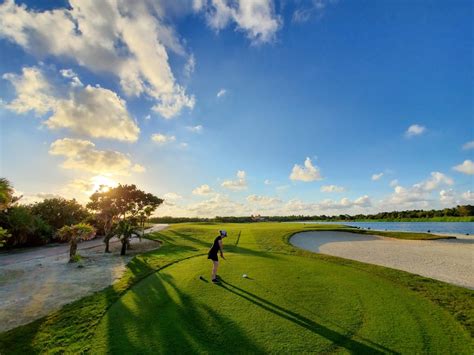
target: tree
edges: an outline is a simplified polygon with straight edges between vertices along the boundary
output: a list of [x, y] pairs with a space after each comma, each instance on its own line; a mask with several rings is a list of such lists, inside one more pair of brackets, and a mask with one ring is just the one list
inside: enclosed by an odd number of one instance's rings
[[84, 221], [89, 217], [89, 213], [86, 208], [85, 208], [74, 199], [70, 200], [62, 198], [52, 198], [50, 199], [46, 199], [40, 202], [35, 203], [31, 208], [32, 213], [40, 217], [53, 228], [54, 232], [55, 231], [66, 225], [73, 225]]
[[121, 252], [120, 255], [125, 255], [126, 253], [127, 248], [130, 242], [130, 238], [135, 235], [135, 236], [139, 236], [139, 233], [135, 225], [132, 220], [121, 220], [117, 225], [115, 229], [115, 234], [120, 240], [122, 244]]
[[109, 252], [109, 241], [115, 234], [115, 228], [119, 221], [127, 220], [132, 221], [138, 219], [141, 214], [150, 214], [164, 201], [150, 193], [145, 193], [144, 191], [137, 189], [136, 185], [123, 185], [119, 184], [118, 186], [105, 191], [98, 191], [91, 195], [87, 208], [95, 212], [97, 219], [101, 221], [104, 231], [104, 242], [106, 246], [105, 252]]
[[69, 226], [64, 226], [58, 230], [57, 235], [59, 239], [64, 240], [69, 242], [70, 246], [70, 263], [77, 261], [76, 254], [77, 250], [77, 246], [80, 241], [92, 239], [95, 235], [95, 229], [91, 225], [84, 223], [81, 223]]
[[7, 230], [1, 227], [0, 228], [0, 247], [3, 247], [6, 243], [7, 238], [11, 237]]
[[15, 191], [10, 181], [5, 178], [0, 178], [0, 212], [4, 211], [13, 205], [20, 200], [22, 196], [16, 197], [18, 196], [13, 196]]

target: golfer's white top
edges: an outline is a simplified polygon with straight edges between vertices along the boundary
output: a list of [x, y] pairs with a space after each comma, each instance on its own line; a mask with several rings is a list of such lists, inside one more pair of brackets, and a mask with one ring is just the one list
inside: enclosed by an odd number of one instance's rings
[[430, 241], [424, 240], [403, 240], [372, 235], [363, 235], [346, 232], [323, 231], [319, 232], [309, 232], [299, 233], [293, 236], [290, 241], [293, 245], [310, 251], [322, 253], [398, 269], [469, 288], [474, 289], [474, 238], [470, 237], [458, 239]]

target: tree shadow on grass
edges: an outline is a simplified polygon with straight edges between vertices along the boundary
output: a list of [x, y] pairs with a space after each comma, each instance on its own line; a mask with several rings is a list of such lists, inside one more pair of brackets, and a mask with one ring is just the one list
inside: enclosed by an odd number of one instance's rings
[[[104, 320], [106, 322], [104, 332], [100, 334], [100, 340], [107, 348], [99, 347], [101, 352], [142, 354], [161, 353], [261, 353], [265, 351], [254, 343], [233, 320], [218, 313], [210, 307], [195, 301], [192, 296], [187, 294], [176, 286], [171, 275], [160, 272], [151, 276], [142, 287], [132, 289], [133, 294], [129, 294], [112, 307]], [[225, 327], [225, 336], [221, 333]]]
[[368, 344], [355, 340], [343, 334], [339, 333], [297, 313], [275, 304], [260, 297], [243, 289], [233, 285], [221, 279], [221, 287], [230, 292], [256, 305], [265, 310], [296, 324], [331, 341], [335, 346], [344, 348], [348, 350], [352, 353], [363, 354], [396, 354], [398, 353], [388, 348], [370, 341], [364, 340], [370, 344]]

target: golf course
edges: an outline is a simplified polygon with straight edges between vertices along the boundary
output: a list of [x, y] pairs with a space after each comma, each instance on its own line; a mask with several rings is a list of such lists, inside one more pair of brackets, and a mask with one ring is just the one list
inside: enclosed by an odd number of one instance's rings
[[[130, 354], [163, 353], [355, 353], [387, 353], [472, 354], [474, 326], [474, 291], [401, 271], [301, 250], [289, 244], [290, 236], [305, 230], [345, 229], [343, 227], [281, 223], [225, 224], [203, 223], [199, 224], [177, 224], [147, 236], [161, 242], [161, 248], [133, 257], [121, 279], [110, 287], [67, 305], [60, 310], [34, 322], [0, 334], [0, 354], [31, 353], [125, 353]], [[210, 263], [207, 259], [207, 252], [219, 229], [226, 229], [229, 237], [224, 240], [225, 259], [220, 261], [219, 273], [221, 284], [210, 283]], [[423, 239], [423, 234], [413, 234], [412, 239]]]

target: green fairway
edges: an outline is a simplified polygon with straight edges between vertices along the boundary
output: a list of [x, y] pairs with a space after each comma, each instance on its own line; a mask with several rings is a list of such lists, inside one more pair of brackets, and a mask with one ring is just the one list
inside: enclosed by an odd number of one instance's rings
[[[330, 229], [326, 226], [273, 223], [220, 225], [212, 224], [176, 225], [151, 237], [163, 241], [163, 247], [133, 260], [122, 280], [113, 287], [77, 302], [44, 319], [0, 335], [0, 353], [18, 353], [47, 351], [56, 352], [131, 353], [135, 354], [196, 352], [205, 353], [263, 353], [267, 352], [290, 353], [435, 353], [472, 354], [473, 291], [395, 270], [298, 250], [288, 244], [288, 238], [297, 231], [312, 229]], [[222, 261], [219, 273], [223, 281], [220, 286], [210, 283], [210, 263], [205, 254], [218, 230], [223, 228], [229, 232], [229, 238], [224, 240], [227, 260]]]

